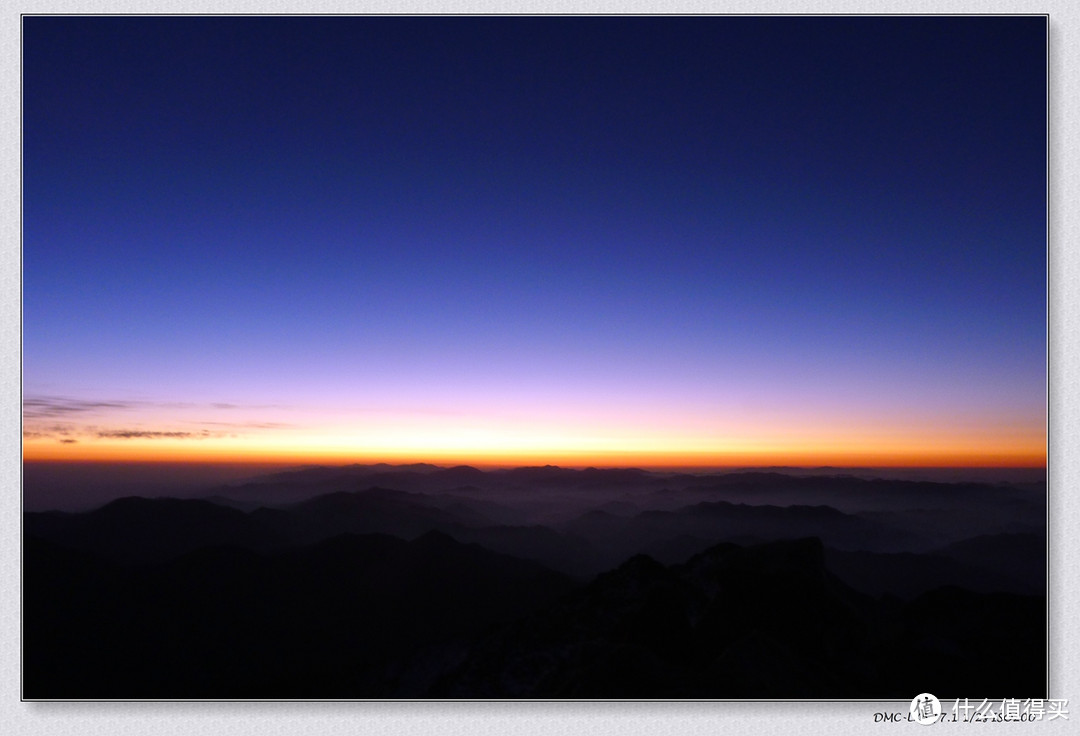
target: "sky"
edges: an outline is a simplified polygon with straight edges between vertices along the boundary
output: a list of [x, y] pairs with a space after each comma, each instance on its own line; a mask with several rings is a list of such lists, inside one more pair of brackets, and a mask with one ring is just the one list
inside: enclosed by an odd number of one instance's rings
[[751, 465], [1043, 466], [1046, 458], [1046, 22], [1044, 17], [44, 17], [23, 18], [23, 448], [26, 461], [409, 462], [716, 467]]

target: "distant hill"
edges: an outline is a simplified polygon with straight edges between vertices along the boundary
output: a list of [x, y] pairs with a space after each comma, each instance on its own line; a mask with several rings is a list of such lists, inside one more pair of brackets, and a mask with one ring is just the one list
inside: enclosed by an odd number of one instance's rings
[[249, 513], [203, 500], [163, 498], [153, 499], [131, 497], [116, 500], [98, 509], [80, 514], [30, 513], [24, 515], [27, 537], [46, 539], [70, 548], [87, 551], [119, 562], [144, 563], [165, 560], [206, 546], [233, 545], [257, 550], [268, 549], [281, 543], [283, 539]]
[[25, 514], [27, 535], [73, 549], [87, 551], [120, 564], [143, 564], [165, 561], [203, 547], [228, 545], [262, 552], [313, 543], [344, 533], [388, 535], [408, 540], [436, 530], [463, 542], [477, 542], [492, 550], [538, 562], [581, 578], [604, 568], [601, 556], [584, 540], [543, 526], [495, 523], [488, 515], [506, 516], [504, 508], [489, 502], [464, 500], [452, 496], [415, 494], [374, 487], [354, 492], [339, 491], [319, 496], [282, 508], [258, 508], [249, 512], [205, 500], [124, 498], [83, 514], [41, 512]]

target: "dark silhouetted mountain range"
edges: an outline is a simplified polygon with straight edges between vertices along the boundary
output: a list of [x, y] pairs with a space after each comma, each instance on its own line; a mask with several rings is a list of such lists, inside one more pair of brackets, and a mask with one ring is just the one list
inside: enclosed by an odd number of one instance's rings
[[907, 698], [920, 691], [958, 698], [977, 691], [1036, 697], [1045, 695], [1045, 544], [1043, 496], [1029, 488], [752, 473], [703, 476], [546, 467], [491, 472], [421, 465], [310, 468], [216, 489], [205, 499], [123, 498], [84, 513], [38, 512], [24, 515], [24, 694], [28, 699], [319, 698]]

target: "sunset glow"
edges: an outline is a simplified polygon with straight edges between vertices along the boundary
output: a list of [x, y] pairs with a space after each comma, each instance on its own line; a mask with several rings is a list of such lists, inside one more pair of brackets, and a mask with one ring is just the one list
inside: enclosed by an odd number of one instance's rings
[[1040, 467], [1046, 464], [1046, 268], [1045, 47], [1042, 20], [858, 18], [836, 23], [827, 18], [108, 18], [26, 19], [24, 137], [24, 458], [28, 461], [243, 463], [427, 462], [444, 464], [675, 467], [797, 466]]
[[700, 426], [689, 420], [682, 423], [695, 431], [680, 431], [679, 422], [667, 416], [642, 425], [580, 421], [569, 425], [453, 415], [419, 420], [412, 416], [381, 416], [377, 422], [367, 418], [348, 425], [338, 416], [333, 424], [319, 424], [308, 414], [309, 426], [238, 426], [223, 421], [198, 424], [189, 419], [138, 421], [128, 412], [124, 431], [70, 424], [37, 431], [29, 424], [23, 450], [28, 460], [233, 462], [238, 461], [295, 463], [426, 462], [496, 466], [555, 463], [570, 466], [630, 465], [644, 467], [719, 467], [759, 465], [987, 466], [1037, 466], [1045, 464], [1045, 434], [1039, 421], [983, 426], [962, 422], [904, 421], [882, 426], [837, 418], [814, 425], [792, 419], [789, 423], [741, 421]]

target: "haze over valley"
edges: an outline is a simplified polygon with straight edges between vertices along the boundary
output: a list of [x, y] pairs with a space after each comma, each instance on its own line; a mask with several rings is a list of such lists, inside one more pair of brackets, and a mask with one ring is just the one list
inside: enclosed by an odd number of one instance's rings
[[[924, 657], [944, 657], [934, 676], [943, 694], [976, 682], [1036, 694], [1045, 684], [1041, 634], [1045, 611], [1045, 488], [1038, 483], [953, 483], [755, 471], [692, 474], [622, 469], [534, 467], [484, 471], [468, 466], [377, 465], [307, 467], [220, 485], [201, 498], [118, 498], [87, 512], [27, 512], [27, 696], [34, 698], [584, 697], [805, 698], [903, 698]], [[983, 654], [975, 638], [1001, 635], [1026, 642], [1028, 655], [1002, 659]], [[959, 629], [947, 623], [962, 610], [967, 623]]]

